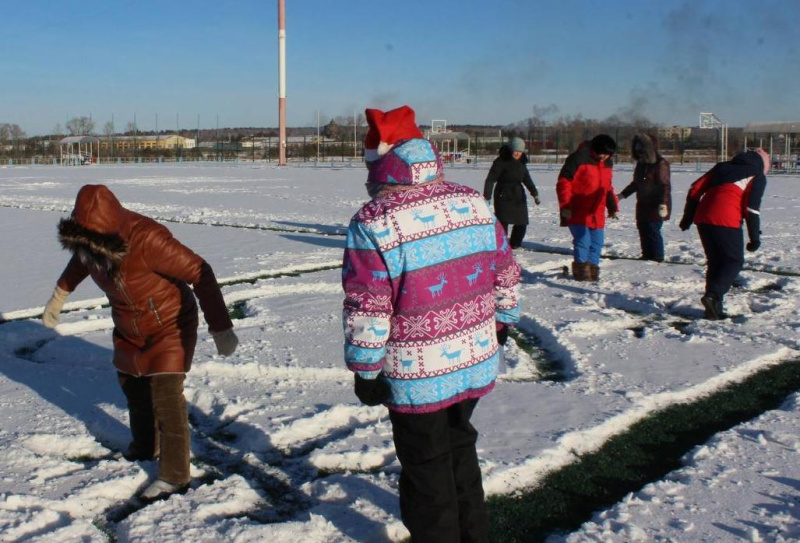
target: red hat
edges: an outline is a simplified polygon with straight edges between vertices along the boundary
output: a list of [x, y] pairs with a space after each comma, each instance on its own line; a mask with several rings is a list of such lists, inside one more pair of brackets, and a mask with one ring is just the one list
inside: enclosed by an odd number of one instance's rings
[[366, 109], [365, 113], [369, 128], [364, 143], [366, 161], [375, 161], [388, 152], [397, 142], [409, 139], [423, 138], [423, 135], [415, 123], [415, 111], [408, 106], [403, 106], [386, 112], [376, 109]]

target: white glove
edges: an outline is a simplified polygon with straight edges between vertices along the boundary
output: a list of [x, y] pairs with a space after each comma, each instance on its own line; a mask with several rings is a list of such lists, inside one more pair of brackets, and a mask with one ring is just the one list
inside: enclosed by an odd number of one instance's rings
[[237, 347], [239, 342], [238, 338], [234, 332], [232, 327], [226, 330], [215, 332], [211, 332], [211, 334], [216, 346], [218, 354], [225, 357], [234, 353]]
[[45, 307], [42, 317], [43, 324], [48, 328], [54, 328], [59, 322], [61, 310], [70, 292], [64, 290], [57, 286]]
[[668, 215], [668, 209], [666, 204], [661, 204], [658, 209], [658, 213], [661, 218], [666, 218]]

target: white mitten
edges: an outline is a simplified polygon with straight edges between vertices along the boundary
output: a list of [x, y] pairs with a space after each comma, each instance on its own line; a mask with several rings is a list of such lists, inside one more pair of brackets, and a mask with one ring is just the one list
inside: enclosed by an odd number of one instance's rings
[[666, 204], [661, 204], [658, 209], [658, 213], [661, 218], [666, 218], [668, 215], [668, 209]]
[[61, 309], [70, 293], [56, 286], [52, 295], [45, 307], [42, 317], [43, 324], [49, 328], [53, 328], [59, 323]]
[[232, 328], [229, 329], [211, 333], [217, 349], [218, 354], [222, 356], [228, 356], [234, 353], [238, 345], [239, 341]]

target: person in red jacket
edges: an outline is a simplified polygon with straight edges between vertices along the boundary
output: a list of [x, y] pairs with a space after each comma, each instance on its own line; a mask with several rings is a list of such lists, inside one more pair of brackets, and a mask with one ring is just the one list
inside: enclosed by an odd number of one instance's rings
[[679, 227], [684, 231], [696, 223], [707, 260], [706, 283], [705, 293], [701, 300], [707, 319], [716, 320], [726, 318], [723, 305], [723, 299], [741, 270], [744, 262], [744, 246], [742, 223], [746, 221], [749, 241], [746, 246], [747, 251], [754, 252], [760, 247], [760, 206], [767, 182], [766, 176], [771, 164], [769, 155], [763, 148], [737, 154], [729, 161], [719, 163], [692, 184], [688, 193], [683, 216]]
[[110, 303], [113, 323], [113, 359], [119, 383], [127, 399], [132, 440], [124, 456], [130, 460], [158, 460], [158, 478], [139, 495], [143, 500], [152, 501], [186, 489], [190, 482], [190, 435], [183, 384], [191, 365], [197, 339], [198, 317], [197, 298], [220, 356], [228, 356], [236, 350], [238, 340], [214, 272], [205, 260], [175, 239], [166, 227], [149, 218], [124, 208], [114, 194], [105, 185], [85, 185], [80, 189], [71, 216], [61, 220], [58, 227], [59, 242], [72, 254], [45, 308], [42, 319], [45, 327], [56, 327], [65, 299], [89, 276], [104, 291]]
[[604, 239], [605, 218], [606, 210], [610, 218], [616, 218], [619, 203], [612, 186], [612, 157], [616, 150], [616, 143], [609, 135], [601, 134], [596, 136], [590, 141], [584, 141], [577, 150], [568, 156], [559, 174], [556, 189], [559, 202], [561, 225], [568, 226], [573, 239], [573, 251], [574, 261], [572, 265], [573, 278], [578, 281], [597, 281], [599, 277], [599, 265]]

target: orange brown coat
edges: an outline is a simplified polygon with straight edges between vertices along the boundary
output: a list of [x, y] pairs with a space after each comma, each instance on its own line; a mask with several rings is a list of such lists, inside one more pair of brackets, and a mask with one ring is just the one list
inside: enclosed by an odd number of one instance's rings
[[223, 297], [212, 269], [202, 258], [176, 240], [166, 227], [149, 218], [124, 208], [110, 190], [102, 185], [85, 185], [79, 192], [71, 218], [62, 220], [59, 226], [59, 238], [64, 248], [71, 250], [73, 255], [58, 281], [58, 286], [70, 293], [89, 275], [105, 293], [111, 305], [113, 322], [114, 365], [121, 372], [135, 376], [187, 372], [190, 368], [197, 338], [198, 316], [196, 295], [212, 333], [229, 329], [232, 325]]

